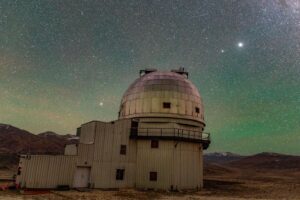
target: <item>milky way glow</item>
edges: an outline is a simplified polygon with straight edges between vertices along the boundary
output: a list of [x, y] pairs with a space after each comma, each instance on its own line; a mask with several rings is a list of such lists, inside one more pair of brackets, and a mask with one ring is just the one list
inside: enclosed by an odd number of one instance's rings
[[[206, 126], [205, 131], [211, 133], [212, 141], [209, 151], [228, 151], [246, 154], [266, 151], [295, 154], [300, 154], [300, 113], [300, 18], [298, 0], [262, 1], [208, 0], [200, 1], [132, 1], [0, 1], [0, 123], [7, 123], [37, 133], [50, 130], [63, 134], [73, 133], [80, 124], [93, 120], [111, 121], [117, 118], [120, 99], [127, 88], [138, 76], [139, 70], [148, 67], [168, 70], [184, 66], [189, 73], [189, 77], [200, 91], [204, 103]], [[244, 44], [239, 47], [238, 42]]]

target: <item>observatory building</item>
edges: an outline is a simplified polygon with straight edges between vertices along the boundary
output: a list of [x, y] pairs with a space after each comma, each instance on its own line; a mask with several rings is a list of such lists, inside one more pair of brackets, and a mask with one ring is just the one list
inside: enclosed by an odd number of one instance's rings
[[81, 125], [77, 130], [77, 136], [79, 136], [79, 143], [65, 146], [65, 155], [21, 155], [17, 178], [17, 183], [23, 188], [54, 188], [62, 186], [67, 186], [71, 188], [122, 188], [127, 187], [146, 189], [180, 190], [189, 189], [200, 189], [203, 185], [203, 150], [207, 149], [210, 143], [209, 135], [203, 132], [205, 125], [202, 100], [196, 87], [188, 78], [188, 73], [182, 67], [178, 70], [160, 71], [153, 69], [141, 70], [139, 78], [132, 83], [124, 94], [119, 108], [118, 119], [110, 122], [92, 121]]

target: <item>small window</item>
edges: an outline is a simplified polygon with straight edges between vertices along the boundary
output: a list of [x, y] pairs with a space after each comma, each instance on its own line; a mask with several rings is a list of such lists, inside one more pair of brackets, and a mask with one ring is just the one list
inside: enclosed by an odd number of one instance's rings
[[138, 128], [138, 126], [139, 122], [135, 120], [132, 120], [131, 123], [131, 128]]
[[195, 111], [196, 113], [200, 113], [200, 111], [199, 107], [195, 107]]
[[126, 155], [126, 145], [121, 145], [120, 148], [120, 154], [122, 155]]
[[18, 170], [17, 175], [21, 175], [21, 167], [18, 167]]
[[157, 140], [151, 140], [151, 148], [158, 148], [159, 146], [159, 141]]
[[117, 169], [116, 174], [116, 180], [123, 180], [124, 178], [124, 173], [125, 169]]
[[157, 181], [157, 172], [151, 172], [150, 171], [149, 176], [150, 181]]
[[163, 102], [163, 108], [171, 108], [171, 103], [169, 102]]

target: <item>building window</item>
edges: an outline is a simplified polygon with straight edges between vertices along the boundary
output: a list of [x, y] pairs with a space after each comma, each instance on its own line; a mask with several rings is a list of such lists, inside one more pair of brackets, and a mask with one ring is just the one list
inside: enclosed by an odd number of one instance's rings
[[21, 175], [21, 167], [18, 167], [17, 175]]
[[122, 155], [126, 155], [126, 145], [121, 145], [120, 148], [120, 154]]
[[151, 140], [151, 148], [158, 148], [159, 146], [159, 141], [157, 140]]
[[117, 169], [116, 174], [116, 180], [123, 180], [124, 179], [124, 175], [125, 169]]
[[149, 177], [150, 181], [157, 181], [157, 172], [153, 172], [153, 171], [149, 173]]
[[195, 107], [195, 111], [196, 113], [200, 113], [200, 108], [199, 107]]
[[163, 102], [163, 108], [171, 108], [171, 103], [169, 102]]
[[135, 136], [136, 136], [138, 132], [138, 128], [139, 122], [135, 120], [132, 120], [131, 123], [131, 134]]

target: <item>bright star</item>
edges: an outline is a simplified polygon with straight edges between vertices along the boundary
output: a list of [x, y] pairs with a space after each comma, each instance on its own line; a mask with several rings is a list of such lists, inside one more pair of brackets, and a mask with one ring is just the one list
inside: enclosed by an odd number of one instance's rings
[[239, 46], [240, 48], [244, 46], [245, 45], [241, 42], [239, 42], [238, 44], [238, 48]]
[[103, 102], [100, 102], [99, 105], [100, 106], [102, 107], [104, 105]]

